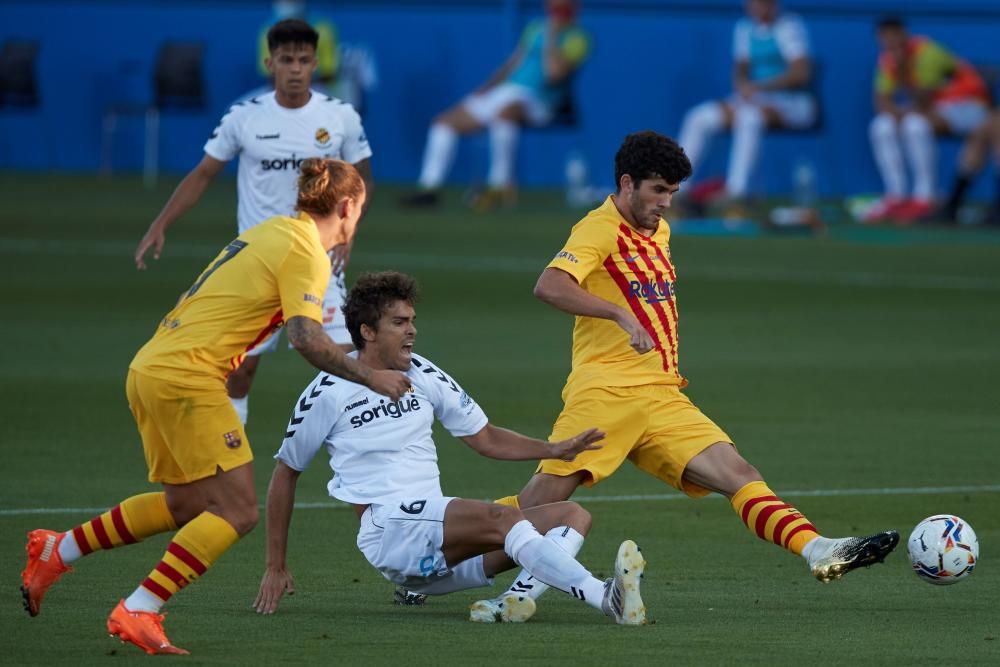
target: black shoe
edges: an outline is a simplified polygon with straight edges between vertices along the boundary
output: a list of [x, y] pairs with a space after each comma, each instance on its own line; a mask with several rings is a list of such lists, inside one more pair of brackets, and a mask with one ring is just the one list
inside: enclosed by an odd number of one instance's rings
[[882, 562], [886, 557], [898, 544], [900, 537], [896, 531], [891, 530], [866, 537], [855, 537], [832, 540], [823, 553], [817, 555], [810, 562], [811, 573], [821, 582], [826, 583], [840, 578], [849, 571]]
[[393, 595], [393, 601], [396, 606], [421, 606], [425, 604], [428, 596], [410, 591], [405, 588], [400, 586], [395, 589]]
[[412, 208], [428, 208], [437, 206], [440, 202], [441, 197], [439, 192], [435, 190], [424, 190], [403, 195], [399, 199], [399, 205]]
[[949, 202], [940, 207], [930, 216], [920, 221], [922, 223], [939, 223], [953, 226], [959, 224], [959, 214], [958, 207]]
[[1000, 204], [992, 206], [987, 212], [983, 222], [984, 225], [992, 227], [1000, 227]]

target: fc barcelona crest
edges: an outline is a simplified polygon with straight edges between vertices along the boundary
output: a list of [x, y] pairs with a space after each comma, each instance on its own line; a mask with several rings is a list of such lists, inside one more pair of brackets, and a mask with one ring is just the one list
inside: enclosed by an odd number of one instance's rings
[[242, 444], [242, 440], [240, 436], [239, 431], [231, 431], [224, 434], [224, 440], [225, 444], [228, 448], [235, 449], [239, 448]]

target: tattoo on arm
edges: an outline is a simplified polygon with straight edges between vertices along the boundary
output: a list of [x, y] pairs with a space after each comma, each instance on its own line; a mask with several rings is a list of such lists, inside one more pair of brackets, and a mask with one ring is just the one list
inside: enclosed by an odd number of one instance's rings
[[295, 349], [310, 363], [319, 369], [347, 380], [368, 386], [371, 371], [367, 366], [347, 356], [327, 335], [318, 322], [303, 316], [297, 316], [290, 319], [286, 324], [289, 340]]

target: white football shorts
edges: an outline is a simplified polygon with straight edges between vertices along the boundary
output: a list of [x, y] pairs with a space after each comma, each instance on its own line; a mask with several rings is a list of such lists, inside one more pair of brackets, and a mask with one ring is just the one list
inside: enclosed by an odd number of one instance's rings
[[534, 94], [530, 88], [514, 83], [506, 82], [497, 85], [482, 93], [473, 93], [462, 100], [462, 107], [482, 125], [489, 125], [499, 114], [506, 107], [514, 103], [520, 103], [524, 108], [528, 121], [531, 125], [540, 126], [548, 124], [553, 116], [553, 110]]
[[[336, 344], [351, 344], [352, 340], [347, 329], [343, 313], [343, 306], [346, 301], [346, 284], [344, 272], [332, 274], [323, 301], [323, 329]], [[263, 342], [248, 352], [246, 356], [256, 356], [276, 350], [280, 336], [279, 330]]]
[[956, 99], [936, 102], [933, 109], [944, 119], [952, 133], [962, 136], [970, 133], [981, 125], [986, 119], [989, 113], [989, 109], [983, 102], [977, 99]]
[[786, 127], [794, 129], [808, 129], [816, 122], [817, 110], [816, 101], [812, 93], [796, 91], [766, 91], [756, 93], [749, 102], [737, 95], [730, 97], [727, 101], [734, 109], [743, 104], [749, 104], [773, 109]]
[[423, 499], [401, 498], [391, 504], [373, 505], [363, 513], [356, 543], [367, 559], [388, 580], [413, 592], [429, 595], [442, 595], [457, 591], [491, 585], [493, 580], [485, 575], [482, 555], [464, 561], [449, 569], [441, 549], [443, 544], [443, 525], [446, 507], [453, 497]]

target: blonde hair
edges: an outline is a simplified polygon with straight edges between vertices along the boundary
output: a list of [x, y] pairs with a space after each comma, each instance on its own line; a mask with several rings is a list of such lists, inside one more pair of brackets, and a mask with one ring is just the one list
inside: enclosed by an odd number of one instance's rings
[[365, 184], [357, 169], [348, 163], [339, 160], [326, 158], [310, 158], [302, 161], [298, 183], [297, 210], [310, 214], [325, 216], [329, 215], [340, 200], [344, 198], [358, 200], [365, 190]]

